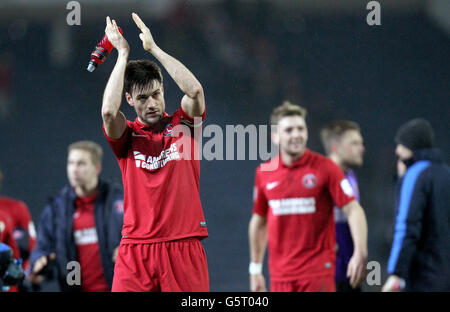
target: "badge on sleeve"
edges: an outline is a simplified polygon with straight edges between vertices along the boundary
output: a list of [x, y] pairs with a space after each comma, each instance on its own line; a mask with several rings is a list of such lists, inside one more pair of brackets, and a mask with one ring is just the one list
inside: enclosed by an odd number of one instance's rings
[[343, 179], [340, 183], [340, 185], [344, 193], [348, 196], [354, 196], [354, 193], [352, 188], [348, 180], [347, 179]]

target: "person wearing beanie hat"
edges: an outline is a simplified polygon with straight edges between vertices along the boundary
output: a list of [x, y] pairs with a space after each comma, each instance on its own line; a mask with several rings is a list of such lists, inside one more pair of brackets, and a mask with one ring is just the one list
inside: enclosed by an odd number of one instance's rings
[[434, 134], [430, 124], [426, 119], [418, 118], [409, 121], [400, 127], [395, 135], [396, 148], [395, 152], [398, 157], [398, 161], [403, 163], [406, 170], [403, 175], [398, 181], [397, 188], [395, 229], [392, 247], [388, 263], [388, 277], [381, 291], [450, 291], [450, 248], [450, 191], [450, 168], [445, 164], [442, 152], [434, 146]]
[[432, 128], [429, 122], [422, 118], [418, 118], [411, 120], [401, 126], [397, 132], [395, 139], [396, 143], [404, 146], [414, 152], [415, 150], [423, 149], [432, 148], [433, 145], [434, 135]]
[[398, 157], [397, 164], [397, 173], [398, 177], [402, 177], [405, 173], [407, 164], [411, 159], [415, 151], [432, 148], [434, 139], [434, 133], [430, 124], [428, 121], [422, 118], [417, 118], [409, 121], [402, 125], [398, 130], [395, 137], [395, 141], [397, 145], [395, 153]]

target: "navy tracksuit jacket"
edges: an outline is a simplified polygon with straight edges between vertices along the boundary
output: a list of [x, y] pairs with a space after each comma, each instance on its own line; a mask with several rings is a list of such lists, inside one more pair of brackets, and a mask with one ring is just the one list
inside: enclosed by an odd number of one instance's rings
[[442, 152], [437, 149], [425, 149], [414, 152], [413, 158], [405, 162], [408, 168], [403, 178], [399, 180], [397, 186], [395, 234], [388, 264], [388, 273], [404, 278], [406, 282], [406, 291], [450, 291], [450, 169], [444, 162]]

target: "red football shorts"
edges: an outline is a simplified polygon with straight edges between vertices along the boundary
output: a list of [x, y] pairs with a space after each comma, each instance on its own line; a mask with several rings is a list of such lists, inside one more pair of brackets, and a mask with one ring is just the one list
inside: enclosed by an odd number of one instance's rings
[[112, 292], [209, 292], [209, 276], [205, 252], [200, 240], [193, 238], [164, 242], [136, 244], [120, 244], [115, 265]]
[[291, 281], [271, 281], [270, 291], [273, 292], [335, 292], [335, 281], [334, 276], [318, 276], [308, 278], [295, 280]]

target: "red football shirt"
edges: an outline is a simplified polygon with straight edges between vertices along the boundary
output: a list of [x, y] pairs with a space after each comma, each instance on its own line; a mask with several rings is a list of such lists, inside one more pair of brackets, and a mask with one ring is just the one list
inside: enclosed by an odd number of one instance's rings
[[20, 254], [19, 249], [14, 239], [13, 238], [13, 233], [12, 229], [13, 221], [9, 214], [6, 213], [2, 211], [0, 211], [0, 242], [1, 242], [9, 246], [13, 252], [14, 258], [18, 259], [19, 257], [20, 259]]
[[[124, 222], [122, 232], [122, 243], [146, 243], [175, 240], [190, 237], [198, 237], [203, 238], [208, 236], [206, 225], [199, 194], [199, 186], [200, 166], [198, 157], [193, 157], [198, 150], [198, 143], [194, 138], [193, 119], [180, 109], [172, 115], [165, 114], [157, 125], [150, 127], [143, 124], [136, 118], [135, 122], [127, 121], [127, 128], [121, 138], [116, 140], [108, 137], [103, 126], [103, 132], [109, 143], [115, 155], [122, 173], [122, 180], [124, 188]], [[180, 125], [187, 125], [187, 132], [177, 134]], [[205, 112], [202, 117], [204, 120]]]
[[[1, 242], [9, 246], [13, 252], [13, 257], [16, 259], [20, 258], [20, 252], [16, 242], [13, 237], [13, 220], [10, 215], [0, 210], [0, 242]], [[8, 292], [18, 292], [18, 286], [10, 286]]]
[[[22, 231], [17, 230], [19, 227], [28, 233], [28, 249], [31, 255], [32, 251], [36, 242], [36, 230], [29, 211], [25, 203], [21, 201], [10, 198], [4, 197], [0, 197], [0, 210], [7, 214], [11, 216], [12, 224], [11, 223], [14, 239], [16, 240], [20, 239], [23, 234]], [[23, 264], [24, 268], [27, 268], [29, 264], [29, 258]]]
[[253, 212], [267, 217], [268, 233], [269, 268], [272, 281], [284, 281], [323, 275], [334, 275], [335, 251], [335, 234], [333, 212], [333, 205], [334, 201], [340, 208], [354, 199], [351, 189], [341, 169], [330, 159], [306, 149], [304, 154], [300, 159], [290, 166], [285, 166], [278, 155], [274, 160], [278, 165], [277, 170], [269, 171], [261, 170], [261, 166], [257, 167], [255, 179]]
[[83, 197], [77, 197], [75, 202], [76, 208], [73, 218], [73, 226], [74, 238], [77, 249], [78, 257], [78, 262], [80, 263], [81, 273], [81, 286], [83, 291], [92, 292], [107, 292], [109, 289], [105, 278], [99, 249], [97, 232], [95, 224], [94, 204], [98, 194], [95, 195]]

